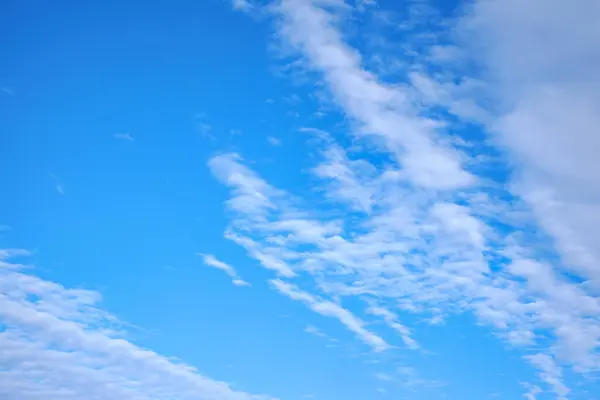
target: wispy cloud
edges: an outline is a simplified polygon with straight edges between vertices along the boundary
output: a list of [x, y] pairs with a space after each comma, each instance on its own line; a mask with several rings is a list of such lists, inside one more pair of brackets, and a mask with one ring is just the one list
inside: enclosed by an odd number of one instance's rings
[[113, 135], [115, 139], [129, 141], [133, 142], [134, 140], [134, 138], [128, 133], [117, 133]]
[[[548, 342], [547, 330], [552, 329], [564, 356], [582, 367], [595, 365], [597, 358], [593, 351], [598, 324], [585, 316], [598, 314], [598, 300], [555, 276], [547, 265], [528, 258], [524, 248], [496, 240], [490, 248], [493, 228], [474, 215], [478, 209], [476, 204], [471, 208], [446, 201], [421, 204], [423, 194], [411, 191], [400, 184], [393, 169], [373, 176], [372, 172], [360, 179], [371, 179], [377, 212], [364, 213], [366, 218], [357, 230], [343, 231], [339, 220], [319, 220], [292, 205], [292, 196], [269, 184], [248, 168], [240, 164], [241, 158], [235, 155], [221, 155], [210, 161], [211, 167], [220, 180], [231, 186], [234, 196], [227, 202], [235, 221], [227, 231], [226, 237], [241, 245], [265, 267], [292, 279], [301, 270], [319, 276], [319, 288], [340, 296], [376, 296], [385, 305], [392, 299], [405, 311], [428, 313], [439, 320], [446, 313], [470, 310], [482, 321], [496, 329], [514, 345]], [[366, 310], [370, 314], [380, 317], [397, 332], [408, 347], [419, 348], [408, 328], [399, 323], [392, 312], [380, 305]], [[362, 322], [345, 313], [333, 303], [325, 302], [331, 308], [326, 314], [338, 319], [364, 341], [379, 349], [388, 347], [387, 343], [379, 345], [361, 331]], [[273, 286], [287, 296], [304, 303], [318, 313], [323, 313], [319, 296], [302, 291], [293, 285], [276, 280]], [[496, 266], [504, 269], [502, 273], [492, 275], [486, 253], [493, 250], [503, 257], [510, 256], [510, 260]], [[348, 193], [335, 191], [341, 204], [351, 204]], [[344, 276], [352, 276], [350, 280], [339, 279]], [[574, 338], [588, 337], [585, 342]]]
[[409, 348], [414, 350], [420, 347], [418, 343], [411, 337], [411, 333], [410, 329], [403, 325], [398, 322], [397, 316], [388, 310], [383, 308], [374, 306], [367, 309], [367, 312], [374, 315], [382, 317], [386, 323], [400, 335], [405, 345]]
[[535, 385], [533, 385], [529, 383], [524, 382], [522, 384], [526, 390], [526, 391], [523, 395], [523, 397], [527, 400], [536, 400], [538, 394], [542, 392], [541, 388]]
[[[436, 134], [437, 123], [432, 120], [415, 116], [419, 112], [408, 101], [407, 93], [390, 86], [379, 83], [377, 77], [362, 68], [360, 54], [345, 43], [335, 25], [336, 18], [332, 13], [314, 3], [297, 0], [286, 0], [279, 3], [280, 35], [291, 46], [297, 49], [306, 61], [309, 67], [322, 73], [337, 101], [344, 109], [362, 128], [356, 133], [366, 132], [381, 139], [389, 150], [403, 166], [408, 178], [417, 184], [428, 188], [451, 189], [469, 186], [474, 182], [474, 177], [462, 168], [460, 155], [456, 150], [439, 144]], [[342, 2], [330, 2], [342, 6], [346, 4]], [[398, 131], [399, 126], [403, 127], [402, 135]]]
[[318, 328], [311, 325], [308, 325], [304, 330], [304, 332], [308, 333], [315, 336], [323, 338], [327, 338], [329, 337]]
[[536, 354], [525, 357], [531, 361], [533, 365], [539, 369], [539, 376], [541, 380], [551, 386], [560, 400], [564, 400], [570, 391], [564, 384], [563, 382], [561, 369], [557, 366], [555, 360], [547, 354]]
[[[598, 9], [590, 0], [580, 0], [578, 6], [564, 7], [558, 2], [537, 16], [536, 8], [519, 1], [498, 2], [474, 1], [455, 25], [463, 40], [443, 50], [437, 42], [414, 51], [409, 43], [404, 44], [413, 59], [402, 84], [386, 84], [371, 70], [363, 69], [363, 55], [344, 41], [339, 22], [350, 7], [343, 1], [282, 0], [269, 10], [277, 25], [277, 39], [300, 59], [297, 65], [321, 76], [332, 98], [351, 121], [351, 137], [370, 144], [357, 155], [318, 129], [318, 163], [310, 169], [318, 181], [313, 191], [338, 205], [335, 213], [319, 212], [323, 203], [311, 195], [298, 201], [293, 193], [277, 188], [245, 165], [240, 155], [219, 155], [208, 163], [217, 177], [232, 190], [227, 204], [232, 220], [225, 236], [243, 246], [260, 264], [284, 277], [313, 276], [315, 284], [309, 292], [278, 279], [271, 282], [278, 291], [323, 315], [318, 303], [331, 305], [327, 315], [338, 319], [366, 343], [371, 342], [356, 314], [346, 315], [323, 298], [366, 297], [377, 300], [363, 312], [386, 322], [409, 348], [419, 346], [410, 329], [401, 323], [403, 312], [425, 315], [432, 321], [442, 321], [447, 314], [469, 312], [513, 346], [519, 347], [539, 372], [540, 381], [561, 397], [567, 393], [561, 368], [569, 365], [576, 371], [600, 371], [600, 303], [597, 297], [600, 224], [598, 170], [596, 123], [600, 101], [598, 88], [585, 82], [598, 82], [598, 68], [586, 66], [585, 60], [596, 60], [597, 38], [593, 12], [587, 12], [576, 29], [571, 24], [584, 9]], [[445, 68], [446, 74], [427, 74], [429, 63], [459, 63], [470, 52], [489, 69], [490, 82], [461, 68], [459, 80], [452, 72], [456, 66]], [[507, 148], [513, 160], [502, 160], [507, 169], [490, 171], [480, 154]], [[464, 125], [474, 124], [493, 140], [468, 140], [455, 136], [456, 118]], [[505, 178], [512, 161], [522, 173]], [[547, 32], [553, 44], [541, 43], [538, 32]], [[504, 28], [515, 19], [517, 32]], [[576, 144], [569, 138], [570, 131], [578, 132]], [[435, 114], [437, 107], [444, 108], [446, 115]], [[564, 271], [577, 275], [577, 280], [564, 275]], [[537, 390], [531, 389], [528, 395], [534, 399]], [[411, 29], [410, 20], [400, 29]], [[451, 22], [439, 21], [442, 28]]]
[[268, 143], [273, 146], [278, 147], [282, 146], [282, 140], [273, 136], [268, 136], [267, 139]]
[[314, 311], [319, 314], [337, 319], [351, 331], [355, 333], [357, 337], [377, 351], [386, 350], [389, 346], [382, 338], [364, 328], [364, 322], [352, 314], [351, 312], [332, 302], [318, 298], [306, 292], [301, 291], [295, 286], [280, 280], [271, 280], [270, 282], [276, 290], [290, 298], [301, 302], [305, 304]]
[[25, 253], [1, 250], [0, 255], [0, 318], [4, 328], [0, 332], [0, 346], [2, 350], [2, 372], [0, 376], [0, 397], [9, 400], [22, 399], [24, 395], [31, 400], [56, 399], [78, 399], [85, 398], [134, 400], [156, 398], [176, 398], [184, 400], [220, 399], [227, 400], [268, 400], [268, 396], [255, 395], [232, 389], [227, 383], [213, 380], [201, 374], [194, 368], [138, 346], [126, 340], [118, 333], [124, 330], [116, 318], [97, 306], [101, 296], [97, 292], [79, 289], [69, 289], [55, 283], [21, 272], [21, 266], [13, 264], [9, 257]]
[[202, 257], [205, 265], [218, 269], [224, 272], [232, 279], [232, 283], [237, 286], [251, 286], [251, 284], [247, 282], [240, 278], [235, 268], [228, 264], [222, 261], [218, 260], [215, 256], [208, 254], [197, 254]]

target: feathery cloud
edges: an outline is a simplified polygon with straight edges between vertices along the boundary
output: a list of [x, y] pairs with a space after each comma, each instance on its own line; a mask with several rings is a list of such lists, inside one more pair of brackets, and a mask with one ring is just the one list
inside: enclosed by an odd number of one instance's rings
[[218, 399], [231, 400], [266, 400], [270, 397], [254, 395], [232, 389], [228, 384], [205, 377], [191, 366], [175, 362], [164, 356], [138, 346], [124, 339], [119, 333], [123, 328], [115, 317], [99, 307], [100, 294], [94, 291], [66, 288], [58, 284], [21, 272], [23, 266], [12, 262], [10, 258], [27, 256], [25, 251], [0, 250], [0, 320], [4, 326], [0, 334], [1, 362], [3, 367], [0, 373], [0, 397], [7, 400], [20, 400], [24, 398], [35, 400], [49, 399], [72, 400], [84, 398], [102, 400], [114, 399], [133, 400], [167, 399], [198, 400]]
[[215, 256], [208, 254], [197, 254], [203, 257], [203, 261], [205, 265], [218, 269], [224, 272], [232, 279], [232, 283], [237, 286], [251, 286], [251, 284], [247, 282], [240, 278], [235, 268], [219, 260]]
[[270, 282], [275, 289], [281, 293], [294, 300], [299, 301], [305, 304], [314, 311], [319, 314], [337, 319], [351, 331], [355, 333], [357, 337], [377, 351], [386, 350], [389, 346], [382, 338], [364, 328], [364, 322], [359, 319], [350, 312], [337, 304], [329, 301], [320, 299], [306, 292], [301, 291], [295, 286], [280, 280], [271, 280]]
[[[600, 303], [597, 296], [600, 225], [598, 173], [596, 122], [600, 91], [588, 82], [599, 82], [597, 27], [593, 22], [599, 8], [590, 0], [581, 0], [569, 7], [555, 0], [539, 14], [532, 5], [517, 1], [476, 1], [466, 7], [464, 15], [454, 22], [457, 34], [445, 48], [436, 43], [411, 51], [415, 58], [405, 84], [388, 84], [364, 66], [363, 55], [344, 41], [340, 25], [350, 6], [344, 1], [282, 0], [268, 10], [276, 21], [277, 39], [301, 60], [298, 65], [322, 78], [332, 99], [352, 122], [351, 137], [371, 144], [361, 157], [351, 154], [325, 132], [319, 131], [319, 162], [310, 170], [319, 180], [316, 191], [339, 206], [334, 215], [318, 213], [322, 201], [309, 196], [298, 201], [293, 194], [275, 187], [244, 165], [240, 155], [219, 155], [209, 162], [214, 174], [232, 190], [227, 204], [232, 220], [225, 236], [243, 246], [253, 258], [269, 255], [262, 265], [292, 280], [301, 273], [315, 278], [315, 293], [308, 293], [287, 282], [273, 280], [274, 288], [317, 312], [323, 296], [371, 298], [377, 300], [365, 313], [380, 318], [397, 332], [408, 347], [417, 347], [408, 330], [395, 316], [405, 312], [428, 315], [430, 321], [441, 321], [446, 315], [468, 311], [508, 343], [521, 348], [546, 385], [559, 396], [565, 397], [569, 390], [563, 382], [562, 368], [569, 366], [576, 371], [600, 371]], [[464, 125], [477, 124], [493, 142], [468, 141], [451, 132], [456, 125], [455, 117]], [[505, 149], [511, 159], [499, 161], [516, 164], [518, 174], [510, 175], [492, 168], [482, 155]], [[485, 72], [461, 69], [460, 62], [473, 55], [486, 68]], [[446, 74], [428, 74], [428, 66], [449, 65]], [[442, 107], [451, 118], [434, 114], [435, 107]], [[361, 326], [335, 316], [350, 329]], [[533, 385], [526, 396], [534, 398], [539, 390]], [[548, 42], [543, 41], [537, 32], [547, 32]], [[509, 20], [516, 24], [514, 30], [505, 29]], [[436, 21], [446, 30], [450, 21]], [[569, 132], [577, 132], [577, 140], [572, 141]], [[557, 263], [554, 250], [563, 257]], [[400, 29], [410, 29], [410, 20]], [[572, 280], [564, 272], [578, 275]]]

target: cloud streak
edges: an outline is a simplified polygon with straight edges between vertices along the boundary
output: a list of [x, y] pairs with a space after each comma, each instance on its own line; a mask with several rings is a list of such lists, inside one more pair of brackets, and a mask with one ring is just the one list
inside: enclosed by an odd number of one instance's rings
[[271, 285], [278, 291], [291, 299], [302, 302], [315, 312], [324, 316], [338, 319], [346, 328], [356, 334], [359, 339], [371, 347], [376, 351], [382, 351], [390, 347], [382, 338], [364, 328], [364, 322], [359, 319], [347, 310], [332, 302], [320, 299], [306, 292], [300, 290], [295, 286], [280, 280], [270, 280]]
[[418, 116], [418, 112], [408, 100], [406, 93], [391, 86], [380, 83], [376, 76], [361, 67], [361, 55], [342, 40], [341, 35], [335, 26], [337, 18], [318, 4], [345, 6], [344, 1], [324, 2], [314, 2], [302, 0], [284, 0], [278, 3], [279, 33], [288, 45], [297, 50], [309, 67], [322, 73], [334, 98], [359, 125], [357, 133], [366, 136], [374, 136], [383, 141], [386, 150], [390, 152], [402, 167], [407, 179], [420, 186], [436, 189], [453, 189], [468, 186], [474, 182], [474, 177], [461, 167], [461, 158], [457, 151], [440, 143], [436, 134], [437, 122]]
[[251, 284], [241, 279], [234, 267], [219, 260], [215, 256], [208, 254], [199, 254], [203, 259], [204, 264], [210, 267], [212, 267], [220, 270], [227, 274], [232, 280], [232, 283], [237, 286], [251, 286]]
[[1, 250], [0, 255], [0, 321], [2, 325], [0, 336], [0, 397], [7, 400], [40, 400], [44, 399], [71, 400], [84, 398], [98, 400], [112, 399], [137, 400], [164, 399], [195, 400], [223, 399], [232, 400], [268, 400], [267, 396], [254, 395], [232, 389], [228, 384], [210, 379], [200, 373], [194, 368], [133, 344], [122, 337], [122, 329], [117, 319], [98, 306], [101, 297], [97, 292], [79, 289], [69, 289], [55, 283], [21, 272], [23, 266], [13, 262], [11, 258], [27, 256], [27, 252], [16, 250]]

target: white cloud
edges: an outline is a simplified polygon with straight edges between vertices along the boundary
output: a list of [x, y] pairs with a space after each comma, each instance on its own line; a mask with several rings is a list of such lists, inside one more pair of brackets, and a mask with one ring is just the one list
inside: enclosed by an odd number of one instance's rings
[[213, 255], [205, 254], [198, 254], [203, 257], [204, 263], [208, 266], [214, 267], [223, 271], [228, 275], [233, 278], [237, 276], [235, 269], [229, 265], [217, 259]]
[[[417, 60], [401, 84], [389, 85], [362, 67], [362, 55], [343, 41], [339, 20], [349, 9], [342, 1], [281, 0], [272, 12], [277, 21], [278, 38], [300, 57], [305, 67], [321, 75], [333, 99], [353, 122], [352, 137], [369, 141], [367, 157], [351, 157], [323, 131], [318, 131], [321, 160], [311, 171], [320, 179], [316, 192], [339, 206], [333, 213], [320, 213], [321, 202], [309, 196], [298, 201], [247, 168], [238, 155], [218, 156], [209, 162], [214, 173], [233, 190], [228, 205], [232, 219], [226, 236], [245, 247], [251, 256], [269, 255], [263, 266], [292, 278], [304, 272], [315, 278], [315, 293], [302, 292], [288, 282], [281, 292], [312, 307], [324, 296], [370, 298], [383, 312], [373, 313], [395, 329], [407, 345], [408, 329], [397, 321], [403, 312], [429, 314], [430, 320], [441, 321], [447, 314], [469, 311], [512, 345], [528, 354], [531, 345], [557, 368], [550, 370], [536, 358], [527, 358], [540, 372], [540, 379], [561, 397], [567, 392], [561, 369], [570, 365], [576, 371], [599, 370], [600, 317], [597, 294], [600, 212], [597, 119], [592, 110], [599, 109], [597, 23], [598, 5], [582, 0], [573, 5], [552, 0], [552, 6], [516, 1], [474, 1], [457, 24], [458, 41], [446, 48], [425, 48], [422, 62], [458, 63], [472, 53], [483, 56], [478, 60], [488, 67], [483, 75], [461, 71], [462, 78], [448, 74], [427, 74], [428, 68]], [[488, 130], [501, 150], [508, 150], [519, 168], [509, 192], [491, 176], [477, 176], [490, 145], [447, 135], [455, 122], [430, 118], [430, 108], [442, 106], [463, 124], [476, 123]], [[553, 239], [564, 261], [557, 263], [546, 240], [536, 233], [536, 221]], [[562, 273], [566, 269], [590, 281], [581, 284]], [[480, 154], [471, 158], [457, 148]], [[538, 394], [534, 386], [526, 395], [533, 398]]]
[[233, 189], [236, 196], [228, 202], [228, 206], [235, 211], [240, 212], [253, 217], [262, 218], [265, 213], [270, 209], [276, 208], [271, 198], [277, 195], [277, 192], [268, 184], [254, 173], [239, 162], [243, 159], [237, 154], [225, 154], [211, 159], [209, 165], [213, 173], [220, 181]]
[[335, 144], [331, 144], [322, 152], [324, 161], [313, 169], [314, 174], [320, 178], [332, 181], [328, 188], [330, 198], [338, 200], [342, 199], [358, 210], [369, 213], [371, 211], [373, 191], [372, 185], [369, 180], [358, 178], [362, 175], [368, 176], [375, 171], [374, 167], [364, 160], [352, 160], [348, 159], [346, 152], [339, 146]]
[[211, 400], [215, 399], [232, 400], [267, 400], [268, 396], [259, 396], [232, 389], [228, 384], [210, 379], [200, 373], [194, 368], [133, 344], [120, 336], [122, 329], [115, 317], [98, 307], [100, 296], [97, 292], [79, 289], [69, 289], [21, 271], [22, 266], [13, 263], [8, 257], [24, 256], [27, 252], [2, 249], [0, 256], [0, 323], [4, 326], [0, 333], [0, 398], [8, 400], [76, 400], [80, 399], [105, 400], [118, 398], [125, 400]]
[[530, 362], [540, 370], [540, 379], [550, 385], [560, 400], [565, 400], [570, 390], [562, 383], [562, 372], [557, 366], [552, 358], [546, 354], [536, 354], [526, 357]]
[[[467, 45], [486, 67], [485, 76], [491, 76], [490, 90], [503, 107], [489, 127], [496, 136], [497, 142], [509, 150], [519, 169], [515, 179], [515, 192], [530, 204], [541, 226], [556, 242], [556, 247], [564, 259], [564, 267], [588, 279], [598, 288], [600, 284], [600, 208], [600, 137], [598, 133], [600, 100], [600, 27], [597, 23], [600, 13], [600, 5], [595, 0], [581, 0], [565, 3], [558, 0], [546, 1], [537, 0], [525, 2], [511, 0], [507, 1], [476, 1], [459, 26], [467, 39]], [[511, 23], [511, 29], [505, 29], [507, 23]]]
[[536, 400], [537, 393], [538, 394], [542, 392], [541, 388], [535, 385], [530, 384], [530, 383], [525, 382], [521, 384], [527, 389], [527, 392], [523, 394], [523, 397], [527, 400]]
[[[252, 171], [238, 163], [239, 156], [222, 155], [217, 162], [227, 164], [227, 168], [220, 168], [215, 171], [223, 174], [220, 179], [232, 186], [233, 196], [228, 203], [230, 209], [235, 212], [226, 236], [247, 249], [251, 256], [276, 273], [292, 278], [301, 271], [308, 272], [316, 278], [319, 290], [339, 296], [374, 296], [383, 304], [398, 304], [399, 309], [432, 314], [433, 319], [440, 320], [446, 313], [470, 310], [482, 321], [492, 326], [513, 345], [520, 346], [536, 343], [552, 343], [551, 331], [555, 341], [552, 347], [555, 354], [580, 368], [594, 369], [599, 364], [595, 350], [600, 333], [598, 301], [576, 286], [560, 278], [545, 264], [528, 257], [527, 251], [510, 243], [510, 236], [499, 241], [495, 236], [501, 234], [476, 215], [476, 209], [452, 203], [427, 200], [420, 192], [408, 191], [395, 180], [378, 176], [372, 179], [376, 210], [355, 227], [351, 224], [343, 227], [337, 219], [315, 220], [310, 213], [291, 207], [288, 203], [290, 195], [270, 185]], [[335, 303], [325, 302], [329, 306], [314, 306], [323, 302], [319, 296], [298, 290], [295, 286], [279, 281], [274, 286], [281, 292], [308, 305], [313, 311], [335, 317], [357, 334], [362, 323], [343, 313]], [[418, 349], [418, 343], [412, 338], [410, 330], [395, 319], [395, 314], [382, 306], [368, 308], [366, 312], [380, 317], [397, 332], [408, 347]], [[502, 271], [495, 274], [490, 271], [490, 252], [513, 260], [496, 265]], [[362, 341], [370, 342], [369, 337], [359, 334]], [[339, 194], [338, 199], [346, 199], [347, 195]]]
[[411, 333], [410, 329], [405, 326], [401, 324], [397, 321], [397, 316], [388, 310], [381, 307], [372, 306], [374, 307], [368, 307], [367, 311], [368, 313], [382, 317], [388, 325], [398, 333], [401, 337], [405, 345], [409, 348], [414, 350], [420, 347], [418, 343], [411, 337]]
[[342, 307], [330, 301], [323, 300], [300, 290], [295, 286], [280, 280], [270, 280], [272, 286], [281, 293], [294, 300], [299, 301], [305, 304], [314, 311], [319, 314], [337, 319], [351, 331], [355, 333], [359, 339], [370, 346], [376, 351], [382, 351], [390, 347], [382, 338], [364, 328], [364, 322]]
[[115, 139], [129, 141], [133, 142], [134, 140], [134, 138], [128, 133], [117, 133], [113, 135]]
[[214, 255], [206, 254], [197, 254], [203, 257], [203, 261], [205, 265], [218, 269], [224, 272], [232, 279], [232, 283], [237, 286], [251, 286], [251, 284], [247, 282], [240, 278], [235, 268], [224, 262], [217, 259]]
[[[551, 309], [544, 312], [544, 324], [555, 324], [560, 341], [555, 350], [560, 359], [574, 362], [577, 370], [600, 369], [597, 352], [600, 341], [598, 303], [600, 284], [600, 161], [600, 137], [598, 133], [600, 101], [600, 27], [597, 23], [600, 13], [600, 4], [592, 0], [582, 0], [566, 3], [557, 0], [524, 2], [508, 1], [475, 1], [459, 24], [459, 33], [464, 36], [462, 44], [486, 68], [480, 79], [484, 79], [489, 92], [500, 107], [496, 107], [487, 126], [498, 144], [508, 151], [516, 167], [512, 185], [513, 191], [530, 206], [539, 226], [552, 238], [554, 247], [563, 261], [553, 265], [530, 263], [513, 265], [512, 272], [527, 279], [531, 288], [548, 299]], [[561, 373], [546, 353], [529, 359], [541, 370], [542, 379], [561, 397], [568, 392], [561, 381]], [[588, 282], [578, 285], [558, 279], [555, 272], [566, 270]]]
[[[359, 53], [344, 43], [339, 32], [335, 26], [336, 19], [333, 14], [313, 3], [303, 0], [284, 0], [279, 5], [280, 33], [290, 46], [298, 50], [312, 69], [322, 72], [334, 97], [347, 114], [362, 126], [357, 134], [375, 136], [382, 140], [389, 152], [394, 155], [406, 174], [406, 178], [418, 185], [429, 188], [444, 189], [453, 189], [471, 185], [474, 181], [474, 177], [461, 167], [461, 157], [458, 152], [439, 143], [436, 133], [436, 123], [432, 120], [418, 117], [418, 112], [408, 100], [407, 93], [394, 87], [380, 83], [374, 75], [361, 68], [361, 57]], [[345, 2], [326, 2], [340, 6]]]

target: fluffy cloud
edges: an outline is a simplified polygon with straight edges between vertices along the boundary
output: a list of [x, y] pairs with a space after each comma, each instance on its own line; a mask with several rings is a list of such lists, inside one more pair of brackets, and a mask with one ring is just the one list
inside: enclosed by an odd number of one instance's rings
[[[466, 34], [472, 34], [469, 45], [481, 48], [479, 61], [485, 65], [487, 74], [495, 84], [489, 87], [503, 107], [489, 128], [498, 142], [508, 150], [517, 163], [519, 174], [515, 179], [515, 192], [530, 204], [541, 226], [555, 241], [556, 247], [564, 261], [563, 266], [587, 279], [598, 289], [600, 285], [600, 159], [596, 156], [600, 151], [600, 116], [597, 111], [600, 107], [600, 27], [597, 22], [600, 12], [600, 4], [592, 0], [580, 0], [567, 4], [558, 0], [521, 2], [511, 0], [507, 1], [476, 2], [460, 26]], [[509, 22], [512, 29], [505, 29]]]

